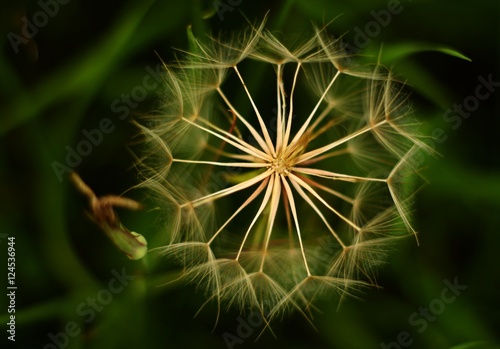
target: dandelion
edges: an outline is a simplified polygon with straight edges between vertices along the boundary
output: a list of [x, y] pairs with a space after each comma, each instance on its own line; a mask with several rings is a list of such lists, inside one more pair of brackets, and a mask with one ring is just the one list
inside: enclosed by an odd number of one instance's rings
[[[205, 290], [208, 301], [214, 300], [222, 307], [238, 307], [241, 311], [256, 310], [271, 320], [295, 309], [308, 317], [317, 297], [334, 293], [342, 296], [376, 283], [375, 272], [393, 242], [400, 237], [416, 233], [411, 225], [412, 176], [415, 171], [415, 156], [425, 145], [415, 131], [417, 125], [412, 119], [402, 84], [380, 66], [366, 67], [358, 64], [343, 50], [340, 40], [330, 37], [324, 28], [315, 28], [314, 35], [308, 40], [288, 44], [264, 28], [264, 22], [237, 36], [212, 38], [207, 43], [191, 37], [194, 48], [191, 52], [183, 52], [174, 64], [165, 65], [165, 88], [160, 110], [148, 120], [148, 126], [140, 126], [149, 144], [149, 150], [141, 160], [144, 183], [158, 199], [164, 214], [165, 245], [154, 250], [176, 261], [183, 267], [183, 276]], [[254, 84], [254, 77], [260, 75], [260, 85]]]

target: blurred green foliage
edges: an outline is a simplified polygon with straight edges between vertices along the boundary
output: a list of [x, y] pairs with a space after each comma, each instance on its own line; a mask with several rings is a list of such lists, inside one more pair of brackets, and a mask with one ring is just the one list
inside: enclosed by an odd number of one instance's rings
[[[137, 130], [130, 121], [156, 108], [158, 90], [152, 90], [126, 115], [115, 112], [114, 103], [143, 83], [145, 76], [161, 62], [174, 59], [173, 48], [188, 49], [188, 26], [197, 35], [242, 29], [248, 20], [261, 20], [269, 9], [269, 27], [285, 34], [310, 32], [312, 22], [320, 25], [336, 18], [330, 28], [335, 35], [344, 35], [345, 42], [361, 42], [360, 32], [368, 36], [359, 54], [368, 54], [388, 65], [414, 90], [411, 97], [416, 116], [423, 122], [422, 131], [439, 139], [432, 143], [441, 156], [424, 160], [421, 174], [430, 182], [416, 196], [415, 222], [419, 232], [419, 246], [410, 238], [399, 244], [377, 279], [382, 288], [367, 290], [361, 299], [347, 299], [337, 309], [338, 299], [324, 299], [317, 304], [316, 331], [297, 314], [272, 325], [275, 339], [269, 329], [255, 342], [264, 326], [259, 325], [234, 347], [341, 348], [380, 348], [399, 339], [413, 348], [497, 348], [500, 311], [497, 300], [500, 275], [495, 261], [500, 243], [500, 117], [500, 91], [493, 91], [468, 115], [445, 119], [446, 111], [475, 95], [480, 76], [500, 82], [499, 60], [500, 56], [500, 3], [493, 1], [400, 0], [401, 11], [385, 19], [376, 17], [398, 1], [374, 0], [284, 0], [271, 3], [221, 0], [225, 5], [216, 12], [213, 1], [125, 1], [120, 3], [71, 0], [66, 3], [29, 1], [3, 4], [1, 19], [3, 47], [0, 56], [0, 192], [1, 198], [0, 233], [16, 237], [16, 342], [7, 341], [5, 330], [0, 339], [9, 348], [57, 348], [49, 335], [54, 334], [65, 348], [225, 348], [227, 333], [236, 336], [242, 319], [248, 322], [250, 314], [222, 313], [214, 330], [216, 306], [208, 305], [194, 318], [204, 299], [194, 288], [175, 281], [179, 271], [162, 261], [149, 256], [139, 262], [126, 259], [82, 213], [88, 202], [71, 186], [65, 170], [60, 181], [54, 169], [54, 161], [65, 165], [68, 152], [86, 138], [82, 131], [97, 129], [104, 118], [109, 118], [114, 126], [74, 167], [98, 195], [123, 193], [138, 182], [129, 148], [136, 150]], [[119, 213], [126, 226], [144, 235], [152, 247], [162, 244], [154, 205], [143, 192], [131, 190], [125, 195], [146, 204], [145, 211]], [[455, 282], [468, 287], [436, 314], [423, 322], [422, 308], [436, 306], [448, 281]], [[20, 36], [27, 21], [40, 23], [33, 37], [13, 46], [13, 33]], [[115, 271], [134, 278], [119, 291], [109, 286]], [[0, 234], [0, 261], [7, 262], [7, 239]], [[2, 297], [1, 321], [3, 330], [8, 319], [6, 297]], [[113, 298], [108, 304], [92, 306], [92, 297], [107, 301], [110, 293]], [[258, 73], [249, 84], [259, 85]], [[39, 15], [39, 11], [53, 11], [53, 15]], [[43, 10], [41, 4], [51, 3], [49, 10]]]

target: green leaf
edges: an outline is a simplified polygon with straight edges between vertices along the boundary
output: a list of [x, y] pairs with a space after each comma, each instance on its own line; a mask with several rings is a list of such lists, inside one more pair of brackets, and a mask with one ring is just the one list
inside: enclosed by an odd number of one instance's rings
[[154, 2], [148, 1], [133, 5], [126, 9], [113, 29], [100, 43], [96, 44], [95, 48], [61, 68], [57, 73], [41, 82], [28, 94], [21, 94], [16, 98], [5, 108], [0, 111], [5, 117], [0, 127], [0, 135], [5, 134], [23, 123], [41, 115], [43, 110], [56, 101], [66, 98], [71, 94], [80, 93], [83, 89], [96, 92], [101, 83], [106, 80], [118, 60], [123, 57], [130, 40], [149, 9]]
[[466, 56], [458, 51], [449, 47], [444, 46], [440, 44], [425, 42], [406, 42], [404, 43], [396, 44], [392, 44], [389, 46], [383, 48], [382, 52], [381, 59], [384, 64], [391, 65], [409, 56], [417, 53], [426, 52], [439, 52], [468, 61], [472, 60]]
[[455, 346], [454, 346], [449, 349], [492, 349], [496, 348], [496, 349], [500, 348], [500, 346], [484, 341], [472, 341], [470, 342], [465, 343]]
[[449, 87], [444, 82], [440, 80], [427, 69], [419, 62], [414, 59], [408, 59], [402, 64], [397, 65], [394, 69], [398, 76], [404, 77], [409, 85], [430, 101], [444, 110], [450, 106], [453, 102], [453, 97], [450, 93]]
[[[468, 57], [456, 50], [440, 44], [425, 42], [405, 42], [403, 43], [397, 43], [383, 46], [380, 53], [380, 60], [382, 64], [393, 67], [397, 74], [404, 77], [413, 88], [441, 108], [446, 109], [452, 102], [453, 98], [449, 94], [447, 90], [447, 86], [437, 79], [434, 75], [411, 56], [418, 53], [427, 52], [438, 52], [468, 61], [472, 61]], [[377, 56], [378, 52], [369, 52], [369, 56]]]

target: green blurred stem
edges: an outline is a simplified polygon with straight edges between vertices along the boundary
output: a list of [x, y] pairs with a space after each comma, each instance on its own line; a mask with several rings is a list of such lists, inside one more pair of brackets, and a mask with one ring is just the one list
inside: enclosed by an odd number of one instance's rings
[[122, 57], [127, 55], [129, 42], [143, 18], [154, 1], [147, 0], [139, 2], [130, 2], [131, 6], [127, 8], [115, 27], [109, 34], [97, 47], [87, 54], [78, 58], [41, 83], [30, 93], [24, 94], [13, 99], [9, 106], [0, 111], [5, 118], [0, 125], [0, 136], [15, 128], [23, 123], [43, 114], [40, 112], [56, 101], [86, 90], [97, 91], [97, 87], [105, 81], [116, 66], [116, 62]]

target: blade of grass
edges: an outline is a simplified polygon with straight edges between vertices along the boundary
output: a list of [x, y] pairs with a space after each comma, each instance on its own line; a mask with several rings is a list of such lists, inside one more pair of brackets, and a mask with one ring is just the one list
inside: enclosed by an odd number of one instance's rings
[[12, 100], [9, 106], [0, 112], [5, 118], [0, 125], [0, 136], [6, 133], [25, 122], [39, 116], [44, 109], [55, 101], [75, 93], [79, 93], [83, 90], [90, 91], [96, 91], [98, 86], [107, 78], [117, 64], [115, 63], [126, 53], [130, 39], [134, 34], [138, 26], [154, 1], [150, 0], [142, 2], [133, 2], [132, 6], [126, 9], [113, 30], [90, 52], [82, 57], [77, 58], [61, 69], [54, 75], [39, 84], [31, 93], [23, 94]]

